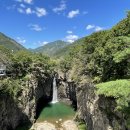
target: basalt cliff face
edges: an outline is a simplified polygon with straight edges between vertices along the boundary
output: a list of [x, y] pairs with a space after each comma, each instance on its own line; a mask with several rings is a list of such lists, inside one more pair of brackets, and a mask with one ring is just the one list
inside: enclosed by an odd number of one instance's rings
[[78, 108], [77, 117], [75, 118], [85, 121], [85, 122], [87, 126], [87, 130], [127, 130], [125, 126], [125, 121], [122, 113], [118, 111], [114, 111], [116, 110], [116, 104], [114, 98], [108, 98], [103, 96], [99, 96], [95, 93], [95, 89], [94, 85], [90, 83], [85, 83], [87, 84], [80, 84], [77, 88], [77, 104]]
[[[8, 94], [4, 94], [0, 95], [0, 130], [15, 130], [16, 127], [21, 124], [28, 123], [32, 123], [35, 121], [37, 114], [37, 106], [40, 99], [41, 98], [49, 99], [51, 98], [52, 88], [51, 90], [52, 84], [51, 86], [52, 80], [52, 78], [48, 75], [42, 74], [38, 76], [30, 75], [30, 78], [25, 82], [26, 81], [21, 81], [21, 88], [22, 88], [19, 93], [15, 99]], [[44, 105], [44, 102], [43, 103]]]
[[[80, 121], [84, 121], [87, 127], [87, 130], [127, 130], [126, 126], [125, 125], [125, 120], [122, 113], [118, 111], [116, 111], [116, 103], [114, 99], [115, 98], [110, 98], [102, 96], [100, 96], [97, 94], [96, 93], [96, 89], [94, 86], [94, 84], [87, 82], [76, 83], [73, 81], [72, 81], [70, 76], [69, 75], [60, 73], [60, 84], [58, 90], [59, 88], [59, 96], [62, 100], [65, 99], [67, 100], [68, 98], [72, 103], [76, 104], [74, 106], [77, 110], [76, 117], [75, 115], [75, 120]], [[66, 75], [68, 76], [65, 76]]]
[[[57, 80], [58, 94], [59, 100], [73, 105], [76, 110], [77, 108], [77, 113], [75, 117], [75, 120], [79, 121], [81, 120], [85, 122], [87, 127], [87, 130], [127, 130], [125, 126], [125, 121], [123, 116], [122, 113], [115, 111], [116, 104], [113, 98], [107, 98], [103, 96], [98, 96], [95, 92], [95, 88], [93, 84], [91, 83], [81, 83], [77, 84], [70, 79], [60, 74], [58, 78], [57, 76]], [[53, 80], [52, 76], [39, 72], [38, 74], [31, 74], [29, 78], [25, 83], [25, 81], [21, 81], [21, 89], [16, 98], [18, 99], [15, 99], [9, 95], [0, 95], [0, 126], [0, 130], [15, 130], [16, 127], [21, 124], [29, 122], [32, 123], [35, 121], [38, 115], [39, 109], [39, 103], [41, 104], [47, 103], [43, 101], [50, 101], [52, 97], [52, 84]], [[38, 102], [41, 100], [42, 98], [42, 102]]]

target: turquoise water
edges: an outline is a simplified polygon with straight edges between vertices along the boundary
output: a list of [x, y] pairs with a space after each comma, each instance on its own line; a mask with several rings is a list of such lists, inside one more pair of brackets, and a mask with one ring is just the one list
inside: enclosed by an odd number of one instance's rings
[[[48, 121], [48, 122], [56, 124], [56, 121], [60, 120], [58, 119], [62, 119], [62, 121], [64, 121], [69, 119], [73, 119], [73, 118], [75, 114], [75, 112], [73, 108], [72, 107], [67, 105], [63, 103], [58, 102], [53, 104], [51, 103], [50, 103], [44, 107], [39, 116], [36, 122], [41, 122]], [[24, 125], [22, 126], [17, 128], [16, 130], [29, 130], [30, 126], [29, 128], [29, 125]]]
[[65, 120], [70, 119], [72, 119], [74, 116], [75, 112], [72, 107], [67, 105], [63, 103], [61, 103], [59, 102], [54, 104], [50, 103], [44, 108], [43, 109], [40, 114], [39, 119], [38, 117], [37, 122], [41, 122], [47, 120], [45, 121], [53, 122], [59, 119]]

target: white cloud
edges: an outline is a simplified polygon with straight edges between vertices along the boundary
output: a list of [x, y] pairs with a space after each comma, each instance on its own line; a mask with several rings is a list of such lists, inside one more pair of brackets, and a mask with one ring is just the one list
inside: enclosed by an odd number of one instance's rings
[[26, 14], [32, 14], [34, 12], [30, 9], [32, 8], [28, 8], [25, 10]]
[[47, 15], [47, 12], [45, 8], [41, 8], [37, 7], [35, 13], [38, 17], [41, 17]]
[[91, 30], [92, 28], [95, 32], [103, 30], [104, 28], [99, 26], [91, 25], [87, 25], [86, 30]]
[[18, 43], [25, 44], [26, 42], [26, 40], [24, 38], [18, 37], [16, 39]]
[[31, 27], [29, 28], [32, 30], [39, 32], [43, 30], [44, 29], [37, 24], [31, 24], [27, 26]]
[[33, 2], [33, 0], [14, 0], [17, 2], [23, 2], [27, 4], [32, 4]]
[[35, 45], [42, 46], [43, 46], [49, 43], [50, 42], [44, 41], [37, 41], [39, 42], [35, 43]]
[[52, 9], [54, 11], [52, 12], [58, 13], [66, 9], [66, 2], [63, 0], [61, 1], [59, 6]]
[[24, 2], [28, 4], [32, 4], [33, 0], [24, 0]]
[[73, 43], [73, 42], [79, 38], [77, 35], [73, 35], [71, 34], [67, 36], [65, 37], [67, 38], [65, 38], [67, 42]]
[[87, 25], [86, 29], [89, 30], [95, 28], [95, 25]]
[[30, 8], [29, 5], [26, 4], [33, 4], [33, 0], [16, 0], [14, 1], [20, 2], [18, 9], [17, 7], [18, 12], [26, 14], [34, 14], [38, 17], [41, 17], [47, 15], [47, 12], [45, 8], [36, 7]]
[[69, 12], [67, 17], [70, 18], [72, 18], [78, 15], [79, 13], [80, 15], [80, 13], [78, 9], [77, 10], [73, 10]]
[[24, 10], [21, 8], [17, 8], [18, 12], [20, 13], [24, 13]]
[[49, 43], [46, 41], [42, 41], [44, 42], [40, 42], [40, 45], [45, 45]]
[[37, 17], [41, 17], [47, 15], [47, 13], [45, 9], [43, 8], [38, 8], [38, 7], [34, 10], [30, 8], [26, 8], [22, 5], [24, 7], [18, 8], [17, 9], [19, 13], [31, 14], [35, 14]]
[[20, 4], [20, 7], [25, 8], [26, 6], [24, 4]]
[[74, 32], [70, 30], [67, 31], [68, 34], [72, 34]]
[[96, 26], [95, 29], [96, 32], [99, 31], [103, 30], [105, 28], [98, 26]]

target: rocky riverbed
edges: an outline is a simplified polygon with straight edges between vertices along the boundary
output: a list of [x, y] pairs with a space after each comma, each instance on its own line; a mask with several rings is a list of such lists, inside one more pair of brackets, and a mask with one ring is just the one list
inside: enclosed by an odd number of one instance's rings
[[77, 123], [72, 120], [69, 120], [62, 122], [62, 120], [58, 119], [60, 120], [55, 122], [57, 123], [54, 124], [50, 123], [46, 121], [45, 121], [41, 123], [36, 123], [32, 126], [30, 130], [78, 130], [78, 128], [76, 124]]

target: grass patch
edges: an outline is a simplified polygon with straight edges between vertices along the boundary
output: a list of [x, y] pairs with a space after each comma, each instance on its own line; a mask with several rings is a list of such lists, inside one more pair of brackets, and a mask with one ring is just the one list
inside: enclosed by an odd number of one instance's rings
[[79, 130], [87, 130], [86, 125], [84, 122], [79, 122], [78, 127]]

